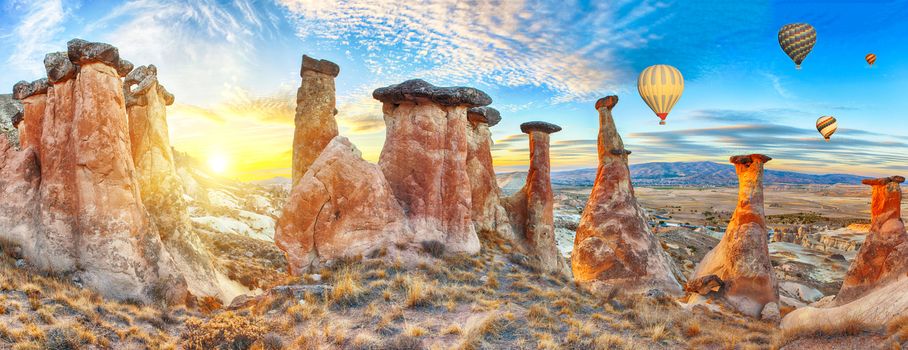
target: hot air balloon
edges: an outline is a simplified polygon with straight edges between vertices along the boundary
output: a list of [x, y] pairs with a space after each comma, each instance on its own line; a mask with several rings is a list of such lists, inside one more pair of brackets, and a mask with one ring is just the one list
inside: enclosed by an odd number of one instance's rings
[[785, 24], [779, 31], [778, 36], [778, 40], [783, 51], [794, 61], [798, 70], [802, 62], [810, 52], [814, 46], [816, 41], [816, 30], [810, 25], [805, 23]]
[[865, 59], [870, 66], [872, 67], [876, 60], [876, 55], [872, 53], [868, 53], [865, 57]]
[[638, 91], [640, 95], [645, 102], [660, 119], [660, 125], [665, 125], [665, 119], [672, 108], [681, 96], [684, 89], [684, 80], [679, 70], [671, 66], [659, 64], [651, 66], [643, 70], [638, 79]]
[[830, 137], [837, 129], [837, 120], [832, 116], [823, 116], [818, 119], [816, 123], [816, 127], [820, 134], [824, 137], [825, 141], [829, 141]]

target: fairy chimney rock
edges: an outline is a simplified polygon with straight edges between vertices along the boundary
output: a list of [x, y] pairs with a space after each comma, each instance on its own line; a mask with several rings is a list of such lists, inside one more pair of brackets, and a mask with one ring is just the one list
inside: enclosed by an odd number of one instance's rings
[[761, 154], [732, 156], [729, 161], [734, 164], [739, 181], [739, 188], [737, 206], [720, 243], [710, 251], [698, 265], [694, 273], [694, 278], [710, 275], [717, 275], [726, 285], [720, 291], [723, 298], [742, 313], [759, 318], [764, 307], [779, 302], [778, 285], [769, 257], [767, 228], [765, 222], [763, 200], [763, 182], [764, 166], [771, 158]]
[[377, 89], [373, 93], [373, 97], [383, 103], [383, 110], [386, 127], [386, 140], [380, 156], [379, 164], [396, 197], [403, 207], [414, 231], [420, 233], [424, 240], [433, 240], [445, 243], [447, 251], [474, 253], [479, 251], [480, 245], [471, 217], [472, 207], [471, 184], [467, 168], [469, 123], [466, 112], [469, 108], [487, 105], [492, 102], [490, 97], [482, 91], [467, 87], [437, 87], [422, 80], [417, 79]]
[[296, 183], [306, 172], [325, 147], [338, 133], [337, 123], [334, 117], [336, 113], [335, 78], [339, 73], [339, 68], [335, 63], [325, 60], [319, 60], [303, 55], [300, 74], [301, 78], [301, 84], [297, 92], [292, 165], [292, 184]]
[[908, 272], [908, 235], [900, 215], [902, 195], [900, 185], [906, 179], [900, 175], [882, 178], [861, 180], [863, 184], [872, 186], [871, 215], [871, 226], [868, 234], [845, 276], [842, 287], [835, 300], [835, 304], [843, 304], [852, 301], [901, 276]]
[[468, 135], [467, 169], [470, 180], [473, 222], [477, 232], [486, 232], [495, 233], [500, 237], [506, 239], [513, 239], [513, 232], [506, 212], [501, 203], [501, 191], [498, 186], [491, 156], [492, 141], [490, 128], [500, 122], [501, 116], [499, 111], [490, 107], [473, 107], [468, 110], [467, 116], [470, 123]]
[[546, 122], [534, 121], [520, 124], [521, 131], [529, 135], [530, 164], [526, 182], [522, 189], [503, 201], [515, 233], [517, 245], [536, 261], [541, 270], [569, 276], [570, 270], [556, 243], [554, 224], [554, 202], [550, 170], [550, 134], [560, 131], [562, 127]]
[[612, 111], [618, 101], [618, 96], [608, 96], [597, 101], [595, 107], [599, 113], [600, 126], [597, 144], [599, 162], [596, 179], [576, 232], [571, 262], [574, 279], [593, 290], [604, 291], [615, 289], [633, 293], [644, 293], [654, 289], [675, 295], [682, 293], [681, 285], [678, 280], [680, 273], [666, 255], [648, 223], [646, 213], [636, 200], [630, 176], [627, 157], [631, 152], [626, 150], [613, 120]]
[[19, 129], [19, 144], [22, 149], [29, 147], [39, 147], [42, 129], [42, 121], [44, 116], [47, 100], [47, 94], [49, 87], [48, 79], [44, 78], [28, 83], [22, 80], [16, 84], [13, 89], [13, 97], [21, 101], [23, 110], [19, 117], [13, 120], [13, 126]]

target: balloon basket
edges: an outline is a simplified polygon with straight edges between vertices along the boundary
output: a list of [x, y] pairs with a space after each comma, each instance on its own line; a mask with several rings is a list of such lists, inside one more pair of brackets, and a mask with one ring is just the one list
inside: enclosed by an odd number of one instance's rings
[[801, 70], [801, 65], [799, 64], [796, 65], [796, 70]]
[[660, 120], [659, 125], [666, 125], [666, 122], [665, 121], [661, 121]]

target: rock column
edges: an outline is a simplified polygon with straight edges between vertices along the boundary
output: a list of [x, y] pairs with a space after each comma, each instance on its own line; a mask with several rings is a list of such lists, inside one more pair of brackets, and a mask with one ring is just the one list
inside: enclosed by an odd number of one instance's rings
[[763, 200], [763, 165], [772, 158], [759, 154], [732, 156], [730, 160], [735, 166], [739, 181], [739, 189], [737, 206], [725, 234], [719, 244], [708, 253], [698, 265], [694, 273], [693, 280], [710, 275], [717, 275], [725, 285], [719, 292], [728, 302], [742, 313], [756, 317], [774, 312], [764, 312], [764, 307], [778, 309], [778, 286], [769, 257], [767, 228], [765, 222]]
[[24, 111], [18, 126], [19, 132], [19, 142], [21, 150], [28, 147], [39, 147], [41, 138], [42, 126], [42, 120], [44, 116], [47, 98], [47, 93], [49, 85], [47, 78], [37, 80], [31, 83], [21, 81], [14, 86], [14, 98], [21, 101]]
[[75, 181], [78, 197], [79, 265], [84, 269], [83, 278], [84, 283], [118, 299], [135, 298], [148, 301], [151, 295], [179, 303], [185, 295], [185, 281], [176, 269], [174, 261], [164, 249], [142, 203], [130, 146], [127, 116], [121, 78], [132, 69], [132, 65], [124, 63], [115, 47], [102, 43], [91, 43], [76, 39], [68, 42], [68, 58], [80, 67], [75, 82], [74, 100], [75, 112], [72, 122], [72, 136], [75, 166]]
[[123, 90], [128, 114], [131, 151], [143, 204], [151, 215], [151, 221], [155, 224], [166, 249], [174, 259], [177, 267], [186, 279], [189, 291], [195, 296], [214, 296], [228, 302], [235, 296], [232, 292], [221, 289], [219, 280], [228, 281], [214, 266], [214, 259], [209, 253], [192, 227], [182, 183], [176, 172], [168, 132], [165, 107], [174, 103], [174, 97], [157, 81], [157, 70], [154, 65], [137, 67], [126, 76]]
[[331, 140], [338, 135], [338, 129], [336, 121], [335, 79], [339, 72], [339, 66], [327, 60], [319, 60], [303, 55], [300, 74], [302, 81], [297, 93], [297, 103], [295, 119], [295, 130], [293, 148], [292, 173], [292, 184], [295, 185]]
[[618, 101], [618, 96], [609, 96], [598, 100], [595, 106], [599, 114], [598, 153], [599, 163], [595, 182], [577, 229], [571, 259], [574, 278], [592, 289], [613, 288], [632, 293], [646, 292], [654, 288], [676, 295], [681, 293], [681, 287], [676, 276], [681, 274], [666, 255], [648, 223], [646, 213], [636, 200], [628, 166], [628, 155], [632, 152], [625, 149], [622, 138], [617, 131], [611, 111]]
[[470, 125], [468, 133], [467, 169], [471, 183], [472, 219], [478, 233], [485, 232], [497, 234], [499, 237], [510, 240], [514, 238], [507, 213], [501, 204], [501, 191], [498, 186], [491, 156], [492, 140], [489, 128], [501, 121], [500, 113], [492, 107], [475, 107], [469, 109], [467, 114]]
[[521, 131], [529, 135], [530, 165], [525, 186], [519, 191], [505, 200], [504, 204], [510, 215], [510, 220], [513, 225], [518, 244], [535, 260], [542, 271], [570, 275], [568, 267], [556, 244], [554, 233], [554, 201], [550, 173], [550, 134], [560, 131], [562, 127], [544, 122], [536, 121], [521, 124]]
[[463, 87], [436, 87], [421, 80], [410, 80], [400, 84], [378, 89], [373, 92], [373, 97], [382, 102], [387, 134], [385, 143], [380, 156], [379, 164], [395, 195], [407, 215], [411, 227], [426, 241], [434, 240], [444, 243], [447, 251], [474, 253], [479, 251], [480, 246], [478, 237], [472, 223], [472, 202], [470, 181], [467, 169], [467, 108], [491, 104], [491, 98], [483, 92], [476, 89]]
[[842, 304], [857, 299], [876, 287], [900, 277], [904, 278], [908, 267], [908, 235], [900, 215], [901, 205], [901, 195], [900, 183], [904, 182], [905, 178], [901, 176], [862, 180], [863, 184], [872, 186], [871, 217], [871, 226], [868, 234], [845, 276], [842, 287], [835, 300], [836, 304]]

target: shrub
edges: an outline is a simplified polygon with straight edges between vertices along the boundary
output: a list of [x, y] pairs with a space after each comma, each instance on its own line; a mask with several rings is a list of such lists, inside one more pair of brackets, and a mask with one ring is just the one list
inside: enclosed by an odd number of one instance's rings
[[207, 321], [203, 321], [196, 318], [189, 318], [185, 324], [186, 329], [181, 336], [184, 348], [188, 350], [207, 350], [211, 349], [230, 350], [242, 350], [249, 349], [253, 343], [262, 338], [266, 330], [258, 320], [240, 316], [232, 312], [224, 312]]
[[421, 244], [423, 250], [430, 255], [435, 258], [441, 258], [445, 253], [445, 246], [442, 242], [435, 240], [429, 240], [427, 241], [422, 241]]

